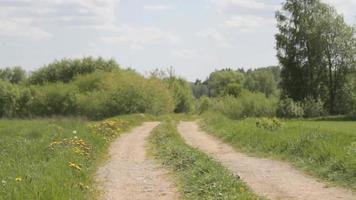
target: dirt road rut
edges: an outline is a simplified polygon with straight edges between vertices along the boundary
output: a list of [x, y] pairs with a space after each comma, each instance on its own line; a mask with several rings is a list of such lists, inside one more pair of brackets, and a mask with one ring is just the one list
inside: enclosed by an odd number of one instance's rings
[[275, 200], [283, 199], [306, 200], [356, 200], [356, 195], [350, 191], [340, 188], [332, 187], [328, 187], [324, 184], [319, 182], [315, 179], [304, 174], [291, 167], [288, 163], [272, 160], [252, 157], [235, 151], [234, 149], [211, 136], [199, 130], [199, 125], [195, 122], [180, 122], [178, 129], [179, 131], [186, 141], [189, 144], [207, 153], [221, 163], [235, 174], [241, 177], [242, 180], [247, 183], [256, 194]]
[[100, 199], [109, 200], [150, 200], [154, 199], [161, 200], [173, 200], [178, 198], [177, 193], [173, 185], [167, 180], [166, 176], [167, 172], [158, 168], [154, 161], [146, 156], [145, 146], [147, 138], [152, 130], [159, 125], [159, 122], [148, 122], [150, 123], [145, 123], [140, 127], [136, 128], [129, 133], [123, 135], [111, 144], [109, 152], [110, 158], [108, 162], [104, 166], [100, 168], [97, 174], [97, 178], [100, 186], [100, 189], [103, 193]]

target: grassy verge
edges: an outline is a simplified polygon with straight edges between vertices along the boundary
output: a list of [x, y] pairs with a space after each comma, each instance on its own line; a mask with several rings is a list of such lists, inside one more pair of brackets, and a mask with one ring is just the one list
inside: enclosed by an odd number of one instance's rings
[[184, 199], [190, 199], [194, 200], [199, 199], [212, 199], [216, 200], [221, 199], [227, 199], [231, 200], [236, 199], [259, 199], [248, 190], [244, 183], [230, 173], [218, 163], [212, 160], [206, 155], [197, 150], [186, 145], [183, 140], [176, 131], [176, 122], [166, 122], [155, 129], [150, 138], [151, 151], [154, 156], [173, 172], [176, 177], [177, 184]]
[[274, 130], [257, 127], [256, 122], [260, 119], [247, 119], [239, 121], [229, 119], [221, 115], [214, 113], [207, 113], [203, 115], [202, 126], [206, 131], [220, 138], [227, 143], [240, 150], [253, 153], [260, 156], [269, 156], [290, 161], [305, 171], [321, 178], [349, 188], [356, 189], [356, 123], [351, 121], [325, 120], [290, 120], [282, 121], [282, 126]]
[[95, 190], [93, 176], [96, 170], [100, 160], [105, 154], [110, 141], [129, 128], [142, 122], [144, 118], [139, 115], [134, 115], [115, 118], [99, 122], [89, 122], [79, 119], [64, 119], [22, 120], [0, 120], [0, 199], [41, 199], [46, 200], [50, 199], [54, 200], [59, 199], [90, 199], [95, 198], [96, 191]]

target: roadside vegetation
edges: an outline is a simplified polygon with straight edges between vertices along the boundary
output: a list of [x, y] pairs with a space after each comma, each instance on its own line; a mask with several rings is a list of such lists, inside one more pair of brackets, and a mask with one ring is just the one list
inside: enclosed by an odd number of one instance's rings
[[165, 166], [172, 171], [172, 173], [181, 193], [183, 199], [190, 199], [194, 200], [199, 199], [249, 199], [260, 199], [254, 195], [238, 177], [233, 175], [225, 169], [222, 165], [211, 159], [205, 154], [187, 145], [177, 132], [175, 121], [167, 121], [155, 129], [150, 138], [150, 145], [151, 153]]
[[356, 190], [356, 125], [354, 121], [344, 121], [338, 118], [329, 119], [279, 120], [275, 118], [247, 118], [243, 120], [233, 120], [217, 113], [207, 113], [202, 116], [201, 125], [205, 130], [241, 151], [249, 152], [259, 156], [276, 158], [290, 161], [300, 168], [325, 180]]
[[162, 77], [151, 76], [147, 78], [143, 76], [131, 69], [122, 69], [115, 61], [89, 57], [75, 60], [65, 59], [51, 63], [28, 75], [19, 67], [3, 69], [0, 73], [0, 110], [0, 117], [11, 118], [45, 117], [58, 116], [78, 116], [85, 117], [89, 119], [102, 119], [119, 115], [135, 113], [165, 114], [172, 113], [189, 112], [193, 110], [193, 106], [194, 100], [188, 83], [183, 79], [175, 77], [173, 75]]
[[96, 122], [90, 122], [77, 118], [60, 118], [33, 120], [0, 120], [0, 155], [1, 159], [0, 182], [0, 199], [36, 199], [40, 200], [57, 199], [95, 199], [97, 193], [94, 182], [94, 174], [98, 165], [105, 154], [110, 141], [120, 135], [123, 131], [127, 130], [131, 127], [139, 124], [145, 119], [139, 115], [133, 115], [114, 118]]

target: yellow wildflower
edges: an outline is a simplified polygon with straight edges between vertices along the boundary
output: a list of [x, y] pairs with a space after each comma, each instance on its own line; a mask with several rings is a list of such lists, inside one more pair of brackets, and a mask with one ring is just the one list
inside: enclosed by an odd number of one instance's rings
[[79, 164], [74, 164], [76, 163], [69, 162], [69, 165], [68, 166], [74, 169], [76, 169], [80, 171], [81, 171], [82, 168], [81, 168]]

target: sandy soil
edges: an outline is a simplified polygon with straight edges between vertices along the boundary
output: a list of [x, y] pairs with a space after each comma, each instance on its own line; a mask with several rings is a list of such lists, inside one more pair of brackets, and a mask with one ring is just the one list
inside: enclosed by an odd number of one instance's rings
[[160, 123], [158, 122], [151, 122], [149, 123], [145, 123], [141, 126], [122, 136], [112, 143], [109, 151], [110, 155], [110, 158], [106, 164], [100, 168], [97, 174], [97, 178], [102, 192], [101, 199], [110, 200], [150, 200], [154, 199], [161, 200], [170, 200], [179, 199], [174, 185], [167, 180], [167, 172], [159, 168], [154, 161], [146, 156], [145, 146], [147, 138], [152, 130]]
[[302, 173], [291, 167], [288, 163], [267, 159], [253, 157], [237, 152], [231, 147], [221, 142], [217, 139], [199, 130], [199, 127], [196, 122], [180, 122], [178, 129], [179, 131], [186, 141], [189, 144], [207, 153], [222, 164], [236, 175], [240, 176], [243, 181], [257, 194], [272, 199], [316, 200], [356, 200], [356, 194], [345, 189], [334, 187], [329, 187], [313, 178]]

